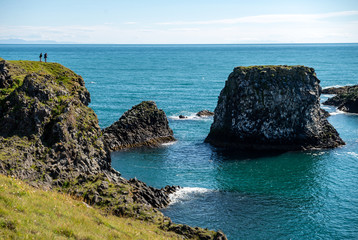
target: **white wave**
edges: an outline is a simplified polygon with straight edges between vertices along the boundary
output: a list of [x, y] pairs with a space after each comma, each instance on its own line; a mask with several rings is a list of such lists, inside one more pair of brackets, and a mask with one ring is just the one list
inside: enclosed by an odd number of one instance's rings
[[346, 153], [354, 157], [358, 158], [358, 153], [352, 152], [348, 152]]
[[321, 108], [325, 110], [330, 110], [333, 108], [330, 106], [321, 105]]
[[173, 142], [162, 143], [161, 145], [164, 146], [168, 146], [173, 145], [178, 141], [171, 141]]
[[173, 204], [178, 202], [187, 201], [197, 197], [199, 197], [208, 192], [212, 191], [212, 190], [204, 188], [196, 187], [183, 187], [185, 188], [181, 188], [174, 193], [169, 195], [171, 201], [170, 204]]
[[324, 98], [329, 98], [335, 95], [336, 94], [321, 94], [321, 96], [319, 97]]
[[89, 83], [94, 84], [97, 82], [92, 81]]
[[[206, 116], [200, 117], [195, 114], [197, 113], [179, 113], [181, 114], [169, 116], [169, 119], [176, 120], [184, 120], [182, 121], [189, 120], [194, 120], [205, 121], [209, 121], [214, 117], [210, 116]], [[179, 115], [182, 115], [186, 117], [187, 118], [179, 118]]]
[[322, 89], [335, 88], [343, 87], [343, 85], [334, 85], [332, 86], [322, 87]]
[[341, 114], [345, 114], [345, 112], [338, 109], [337, 108], [336, 112], [331, 112], [330, 115], [336, 115]]
[[358, 113], [355, 113], [345, 112], [338, 109], [336, 109], [336, 112], [330, 112], [330, 115], [336, 115], [340, 114], [351, 115], [355, 116], [358, 115]]

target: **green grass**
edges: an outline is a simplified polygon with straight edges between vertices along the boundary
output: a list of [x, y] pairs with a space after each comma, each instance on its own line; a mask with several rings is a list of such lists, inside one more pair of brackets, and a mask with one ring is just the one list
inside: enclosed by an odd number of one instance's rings
[[47, 63], [34, 61], [20, 60], [11, 60], [7, 61], [10, 73], [14, 81], [12, 85], [5, 89], [0, 89], [0, 100], [4, 99], [7, 96], [16, 89], [21, 86], [26, 75], [30, 73], [36, 73], [42, 76], [49, 75], [55, 78], [57, 84], [61, 84], [70, 89], [75, 85], [79, 84], [72, 81], [76, 80], [79, 76], [69, 69], [65, 67], [58, 63]]
[[47, 74], [57, 77], [66, 77], [64, 76], [71, 77], [76, 77], [77, 75], [71, 70], [65, 67], [58, 63], [48, 63], [32, 61], [18, 60], [11, 60], [7, 61], [13, 66], [11, 67], [17, 67], [26, 71], [26, 73], [30, 73], [34, 72], [38, 73]]
[[106, 214], [97, 209], [88, 206], [81, 201], [75, 200], [68, 195], [50, 191], [45, 191], [33, 188], [22, 181], [0, 175], [0, 239], [106, 239], [181, 239], [175, 233], [165, 232], [154, 224], [129, 218], [122, 218]]
[[281, 69], [285, 69], [302, 68], [306, 68], [311, 70], [312, 71], [314, 70], [310, 68], [302, 65], [255, 65], [253, 66], [239, 66], [234, 69], [238, 69], [247, 70], [253, 69], [257, 69], [261, 70], [268, 69], [276, 69], [274, 70]]

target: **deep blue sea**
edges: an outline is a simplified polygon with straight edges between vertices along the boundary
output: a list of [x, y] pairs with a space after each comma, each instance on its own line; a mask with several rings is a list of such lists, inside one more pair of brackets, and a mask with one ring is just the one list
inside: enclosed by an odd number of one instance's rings
[[[48, 61], [61, 63], [83, 76], [92, 98], [91, 106], [97, 113], [101, 127], [106, 127], [115, 121], [127, 110], [144, 100], [154, 100], [166, 113], [178, 142], [153, 149], [136, 149], [112, 154], [112, 165], [126, 178], [136, 177], [155, 187], [162, 187], [166, 185], [178, 185], [185, 187], [173, 196], [173, 203], [162, 212], [171, 217], [173, 221], [211, 229], [222, 229], [230, 239], [358, 239], [358, 115], [339, 112], [333, 107], [323, 107], [333, 114], [328, 119], [338, 131], [345, 142], [345, 146], [330, 150], [291, 152], [279, 155], [261, 155], [257, 153], [236, 154], [216, 149], [203, 142], [209, 131], [213, 118], [196, 118], [195, 113], [203, 109], [214, 110], [218, 96], [229, 74], [235, 66], [261, 65], [268, 64], [304, 65], [314, 67], [322, 87], [358, 84], [358, 44], [276, 44], [272, 45], [0, 45], [0, 57], [10, 60], [38, 60], [38, 54], [48, 52]], [[184, 120], [179, 120], [179, 114], [190, 116]]]

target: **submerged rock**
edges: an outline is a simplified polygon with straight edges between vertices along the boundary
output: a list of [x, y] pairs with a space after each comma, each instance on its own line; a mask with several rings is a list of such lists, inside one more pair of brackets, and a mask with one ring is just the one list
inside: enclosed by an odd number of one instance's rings
[[325, 101], [323, 104], [328, 105], [332, 105], [338, 107], [339, 110], [352, 113], [358, 113], [358, 85], [354, 85], [356, 86], [349, 86], [337, 88], [334, 88], [326, 89], [326, 93], [334, 94], [338, 94], [337, 95]]
[[188, 116], [180, 115], [179, 114], [179, 119], [186, 119], [187, 117]]
[[322, 148], [332, 148], [344, 144], [338, 133], [328, 121], [319, 104], [319, 98], [321, 91], [314, 69], [302, 66], [253, 66], [251, 67], [236, 67], [229, 76], [219, 97], [217, 106], [215, 110], [214, 120], [208, 136], [205, 141], [217, 146], [238, 149], [279, 150], [281, 151]]
[[151, 101], [145, 101], [133, 107], [122, 115], [119, 120], [103, 130], [103, 138], [106, 145], [110, 151], [114, 151], [127, 148], [145, 146], [157, 146], [162, 143], [170, 142], [176, 140], [173, 136], [173, 131], [170, 129], [167, 118], [163, 110], [157, 108], [155, 102]]
[[214, 113], [208, 110], [203, 110], [199, 111], [197, 114], [196, 112], [196, 116], [202, 117], [213, 116], [214, 114]]

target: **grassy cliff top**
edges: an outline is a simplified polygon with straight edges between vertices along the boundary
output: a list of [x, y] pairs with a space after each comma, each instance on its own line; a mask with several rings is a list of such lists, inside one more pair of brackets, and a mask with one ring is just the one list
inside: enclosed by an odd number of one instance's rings
[[[25, 77], [29, 74], [33, 74], [34, 73], [40, 76], [50, 76], [54, 78], [57, 84], [61, 84], [70, 90], [73, 86], [78, 85], [78, 78], [82, 78], [71, 70], [65, 67], [58, 63], [47, 63], [35, 61], [19, 60], [5, 60], [5, 66], [8, 69], [13, 81], [12, 85], [4, 89], [0, 89], [0, 100], [3, 99], [17, 88], [21, 86], [23, 82]], [[0, 58], [0, 61], [4, 62], [4, 60]]]
[[281, 69], [283, 70], [302, 69], [306, 69], [309, 71], [314, 71], [313, 68], [308, 67], [301, 65], [256, 65], [252, 66], [238, 66], [234, 68], [234, 72], [236, 70], [241, 70], [245, 71], [252, 70], [277, 70]]
[[97, 209], [88, 206], [81, 201], [75, 200], [68, 195], [50, 191], [45, 191], [33, 188], [21, 181], [0, 175], [0, 239], [60, 239], [64, 238], [69, 239], [170, 239], [179, 239], [177, 234], [170, 232], [165, 232], [156, 225], [129, 218], [121, 218], [107, 214]]

